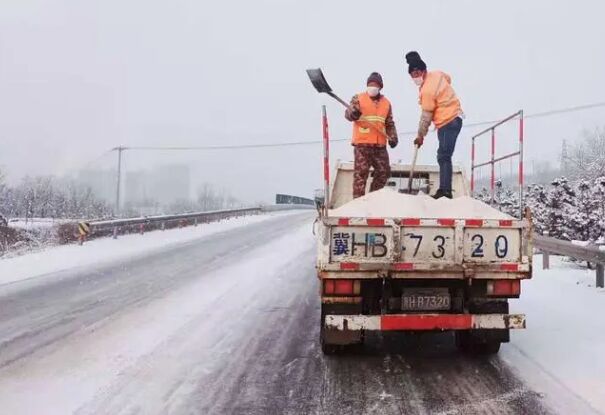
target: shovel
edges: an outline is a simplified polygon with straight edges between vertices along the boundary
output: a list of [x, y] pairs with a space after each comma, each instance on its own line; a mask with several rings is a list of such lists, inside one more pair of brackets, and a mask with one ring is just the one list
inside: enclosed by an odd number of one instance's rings
[[347, 108], [349, 108], [349, 104], [336, 95], [332, 90], [324, 76], [320, 68], [315, 69], [307, 69], [306, 71], [311, 81], [316, 90], [320, 93], [325, 93], [332, 97]]
[[416, 164], [419, 146], [418, 148], [418, 145], [414, 145], [414, 152], [413, 159], [409, 175], [409, 178], [407, 191], [404, 191], [404, 193], [410, 194], [414, 194], [412, 192], [412, 186]]
[[[336, 95], [332, 90], [324, 76], [321, 69], [317, 68], [318, 69], [307, 69], [306, 71], [312, 83], [316, 90], [320, 93], [326, 93], [344, 106], [348, 109], [349, 108], [349, 104]], [[368, 122], [363, 122], [363, 125], [368, 127], [372, 129], [388, 139], [386, 133], [381, 130], [372, 123]]]

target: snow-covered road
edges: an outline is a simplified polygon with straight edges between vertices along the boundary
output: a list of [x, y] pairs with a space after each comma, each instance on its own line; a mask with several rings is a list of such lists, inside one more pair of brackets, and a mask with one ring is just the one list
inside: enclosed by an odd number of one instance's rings
[[[560, 303], [542, 288], [549, 274], [538, 271], [536, 279], [524, 284], [524, 298], [513, 306], [527, 311], [529, 330], [514, 334], [499, 356], [476, 360], [456, 352], [451, 334], [368, 336], [365, 348], [337, 357], [324, 357], [318, 347], [319, 315], [318, 285], [314, 270], [313, 214], [307, 212], [277, 216], [174, 242], [160, 248], [64, 270], [0, 285], [0, 413], [5, 414], [342, 414], [410, 414], [593, 413], [604, 408], [595, 393], [585, 393], [575, 375], [583, 372], [593, 387], [602, 387], [597, 375], [602, 366], [585, 357], [576, 357], [574, 370], [555, 364], [559, 350], [577, 345], [582, 354], [593, 352], [585, 346], [599, 337], [590, 338], [588, 329], [578, 337], [579, 346], [571, 338], [559, 343], [552, 341], [567, 334], [549, 330], [549, 316]], [[593, 289], [582, 294], [584, 302], [603, 311], [605, 296]], [[572, 281], [560, 289], [572, 291], [589, 289]], [[565, 365], [574, 367], [572, 350]], [[573, 376], [573, 381], [568, 382], [558, 377]]]

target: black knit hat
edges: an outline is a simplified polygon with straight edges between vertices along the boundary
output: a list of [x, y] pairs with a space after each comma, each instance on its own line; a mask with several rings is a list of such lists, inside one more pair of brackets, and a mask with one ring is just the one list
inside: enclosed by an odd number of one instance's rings
[[368, 77], [366, 85], [367, 85], [371, 82], [374, 82], [380, 85], [380, 88], [383, 88], [383, 80], [381, 75], [377, 72], [372, 72]]
[[405, 55], [405, 58], [409, 66], [407, 72], [411, 74], [414, 70], [420, 70], [424, 71], [428, 68], [427, 67], [425, 63], [421, 58], [417, 51], [411, 51]]

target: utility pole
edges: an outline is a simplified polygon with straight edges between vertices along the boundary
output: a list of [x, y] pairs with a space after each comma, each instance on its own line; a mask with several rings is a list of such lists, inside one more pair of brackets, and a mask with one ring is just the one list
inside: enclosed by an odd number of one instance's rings
[[112, 150], [117, 150], [118, 154], [117, 178], [116, 187], [116, 212], [115, 210], [116, 215], [118, 215], [120, 210], [120, 195], [121, 175], [122, 153], [122, 152], [125, 148], [121, 146], [115, 148]]

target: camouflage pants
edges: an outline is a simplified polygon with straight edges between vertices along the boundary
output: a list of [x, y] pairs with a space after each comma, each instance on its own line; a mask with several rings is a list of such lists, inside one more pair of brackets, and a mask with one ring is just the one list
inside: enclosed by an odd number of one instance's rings
[[353, 197], [356, 198], [364, 195], [371, 166], [374, 168], [373, 180], [370, 188], [370, 192], [383, 188], [390, 176], [390, 165], [389, 158], [386, 146], [379, 147], [373, 146], [354, 146], [354, 169], [353, 192]]

